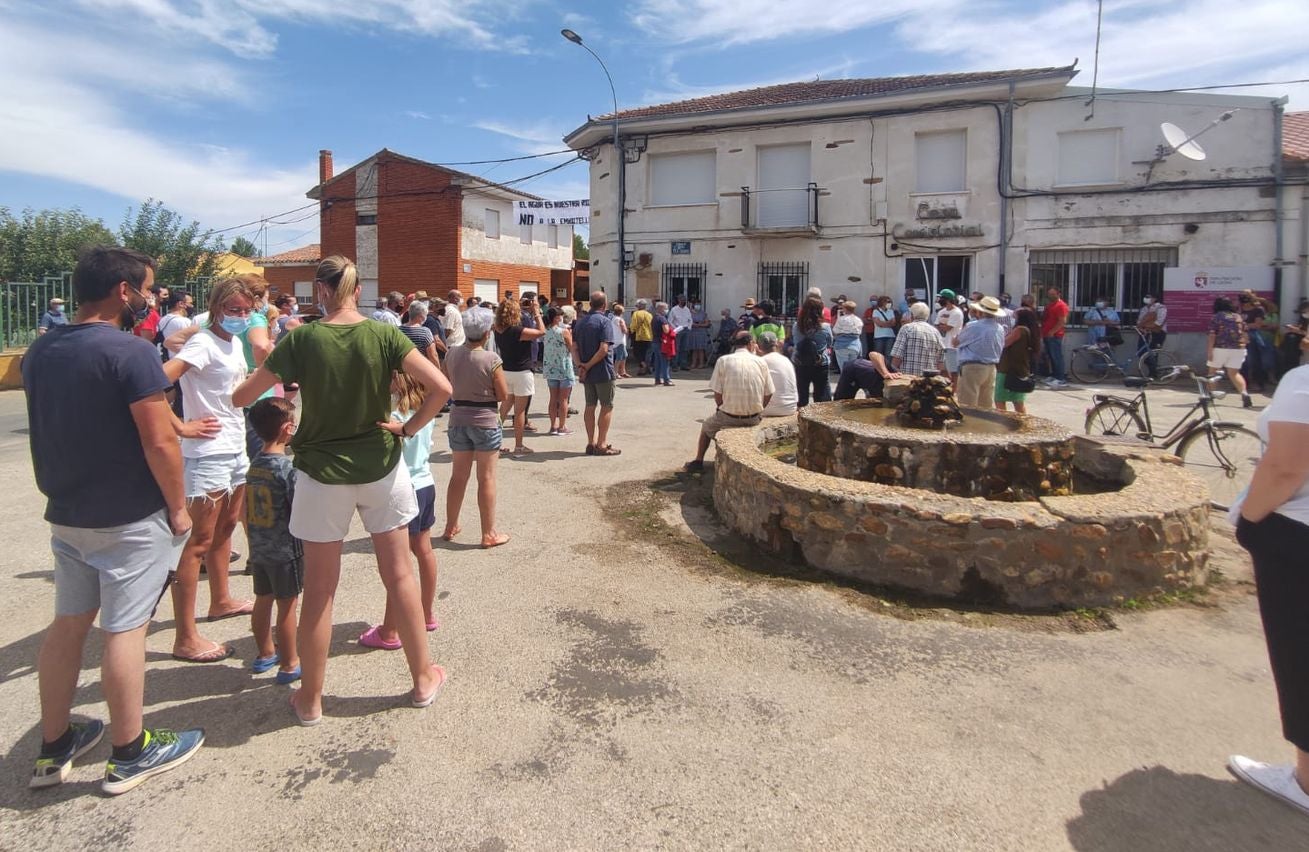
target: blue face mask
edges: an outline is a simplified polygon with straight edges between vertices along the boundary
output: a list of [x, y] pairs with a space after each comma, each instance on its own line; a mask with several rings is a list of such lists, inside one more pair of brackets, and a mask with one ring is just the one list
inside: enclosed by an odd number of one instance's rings
[[250, 321], [248, 317], [244, 317], [224, 316], [221, 322], [221, 326], [224, 331], [234, 336], [238, 336], [246, 332], [250, 325]]

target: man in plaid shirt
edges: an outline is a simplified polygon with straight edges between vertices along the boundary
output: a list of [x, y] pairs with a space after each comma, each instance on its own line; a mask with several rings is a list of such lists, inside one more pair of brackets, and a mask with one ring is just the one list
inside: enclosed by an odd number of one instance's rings
[[926, 303], [918, 302], [910, 306], [909, 311], [913, 320], [899, 330], [891, 352], [892, 369], [897, 372], [921, 377], [925, 372], [943, 372], [944, 349], [940, 333], [926, 322], [931, 312]]

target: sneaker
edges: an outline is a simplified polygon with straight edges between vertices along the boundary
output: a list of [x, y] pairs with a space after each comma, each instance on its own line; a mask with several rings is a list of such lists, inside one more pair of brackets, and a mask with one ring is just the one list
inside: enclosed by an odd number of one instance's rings
[[164, 729], [146, 730], [146, 741], [141, 754], [131, 762], [116, 763], [111, 759], [107, 764], [102, 790], [108, 795], [118, 795], [134, 788], [150, 777], [175, 769], [192, 757], [204, 742], [205, 735], [203, 729], [191, 729], [179, 732]]
[[1051, 379], [1047, 382], [1047, 386], [1051, 388], [1065, 388], [1069, 386], [1068, 382], [1055, 379]]
[[91, 720], [85, 723], [74, 722], [70, 724], [74, 735], [72, 744], [63, 752], [55, 755], [38, 757], [29, 784], [29, 788], [42, 788], [56, 785], [66, 780], [71, 770], [73, 761], [95, 747], [102, 739], [105, 727], [102, 721]]
[[1248, 409], [1253, 408], [1253, 402], [1251, 397], [1248, 393], [1242, 396], [1242, 402], [1243, 408]]
[[1239, 755], [1233, 755], [1228, 762], [1228, 769], [1236, 778], [1249, 784], [1259, 790], [1296, 808], [1309, 816], [1309, 798], [1296, 779], [1294, 766], [1288, 765], [1270, 765]]

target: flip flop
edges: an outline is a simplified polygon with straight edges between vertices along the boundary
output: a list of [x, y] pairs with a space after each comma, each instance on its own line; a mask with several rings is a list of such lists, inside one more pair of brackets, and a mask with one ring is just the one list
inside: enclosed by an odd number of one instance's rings
[[186, 656], [173, 653], [172, 659], [183, 662], [202, 664], [220, 662], [232, 656], [236, 652], [232, 646], [215, 643], [214, 648], [204, 653], [192, 656]]
[[254, 607], [254, 601], [243, 601], [237, 608], [228, 612], [215, 615], [210, 615], [205, 618], [206, 622], [215, 622], [230, 618], [252, 614]]
[[484, 541], [481, 546], [484, 549], [489, 549], [500, 546], [507, 543], [510, 539], [509, 534], [498, 533], [497, 538], [494, 542], [489, 544]]
[[368, 648], [391, 651], [398, 650], [402, 647], [402, 643], [399, 639], [389, 642], [382, 639], [380, 635], [380, 625], [374, 625], [362, 633], [359, 637], [358, 641], [360, 645]]
[[277, 666], [280, 662], [280, 656], [277, 652], [265, 657], [256, 657], [251, 665], [251, 671], [256, 674], [262, 674]]
[[289, 704], [300, 725], [306, 727], [312, 727], [321, 724], [322, 720], [322, 715], [312, 718], [307, 718], [301, 715], [295, 703], [295, 697], [299, 690], [296, 690], [290, 693]]
[[431, 668], [440, 674], [440, 680], [429, 696], [422, 698], [415, 695], [411, 695], [411, 706], [419, 709], [428, 707], [432, 705], [442, 690], [448, 679], [447, 673], [444, 668], [436, 664], [432, 664]]
[[440, 622], [435, 617], [431, 621], [427, 621], [425, 625], [427, 632], [432, 632], [440, 628]]

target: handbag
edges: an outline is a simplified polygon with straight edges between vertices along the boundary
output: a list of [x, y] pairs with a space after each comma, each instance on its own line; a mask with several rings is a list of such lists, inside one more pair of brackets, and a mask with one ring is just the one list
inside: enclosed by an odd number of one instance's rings
[[1030, 375], [1024, 376], [1020, 376], [1013, 374], [1006, 374], [1004, 384], [1006, 390], [1012, 393], [1030, 393], [1034, 391], [1036, 387], [1036, 380]]
[[1108, 325], [1105, 331], [1105, 340], [1112, 346], [1120, 346], [1125, 342], [1119, 326]]

